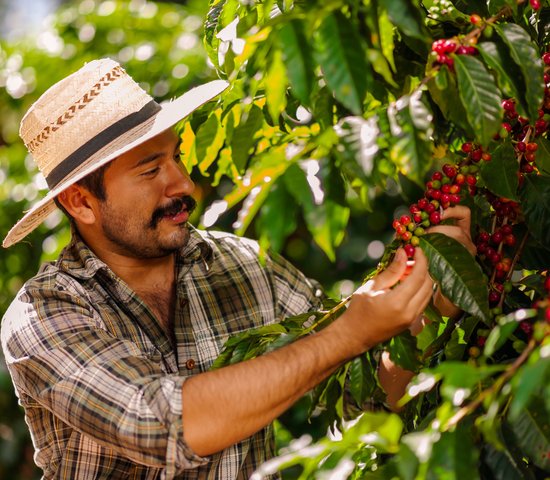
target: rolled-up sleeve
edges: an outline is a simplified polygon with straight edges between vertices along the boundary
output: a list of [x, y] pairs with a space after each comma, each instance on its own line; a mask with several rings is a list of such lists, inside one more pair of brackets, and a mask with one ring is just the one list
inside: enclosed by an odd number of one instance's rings
[[14, 301], [4, 317], [2, 328], [2, 344], [7, 365], [19, 392], [31, 398], [66, 424], [99, 444], [136, 463], [162, 469], [164, 478], [171, 478], [178, 472], [204, 464], [208, 460], [195, 454], [185, 443], [182, 422], [182, 387], [186, 377], [164, 373], [158, 360], [151, 357], [130, 340], [116, 338], [103, 328], [97, 312], [76, 296], [63, 292], [52, 292], [49, 299], [42, 290], [38, 296], [28, 291]]

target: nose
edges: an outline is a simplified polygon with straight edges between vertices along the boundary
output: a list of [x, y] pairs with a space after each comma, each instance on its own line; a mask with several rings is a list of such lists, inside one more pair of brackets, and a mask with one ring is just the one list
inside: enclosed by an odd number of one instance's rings
[[180, 197], [184, 195], [192, 195], [195, 189], [195, 185], [185, 167], [181, 162], [177, 162], [172, 161], [170, 167], [167, 172], [167, 177], [166, 196], [171, 197]]

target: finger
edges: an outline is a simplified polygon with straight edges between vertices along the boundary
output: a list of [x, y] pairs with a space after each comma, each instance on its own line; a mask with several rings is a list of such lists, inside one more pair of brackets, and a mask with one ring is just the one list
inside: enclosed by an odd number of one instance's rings
[[390, 288], [398, 282], [404, 274], [407, 267], [407, 256], [402, 248], [399, 248], [396, 252], [393, 260], [386, 269], [375, 277], [375, 287], [377, 290], [381, 290]]
[[415, 262], [409, 274], [402, 280], [400, 285], [393, 290], [397, 292], [398, 288], [400, 293], [406, 297], [404, 298], [412, 297], [419, 285], [424, 282], [425, 279], [429, 279], [427, 258], [426, 257], [420, 248], [416, 248], [414, 259]]
[[472, 255], [475, 255], [477, 250], [468, 232], [457, 226], [449, 225], [440, 225], [432, 227], [427, 231], [430, 233], [439, 233], [444, 234], [456, 240], [462, 244]]
[[415, 316], [417, 316], [424, 312], [432, 297], [433, 291], [432, 287], [433, 283], [430, 279], [426, 279], [418, 289], [414, 295], [410, 300], [408, 306]]
[[428, 263], [426, 257], [420, 249], [417, 249], [417, 253], [415, 253], [415, 266], [411, 275], [396, 288], [391, 292], [401, 297], [401, 300], [405, 300], [409, 309], [416, 316], [423, 312], [430, 300], [433, 293], [433, 286], [434, 282], [428, 273]]
[[470, 209], [464, 206], [459, 205], [445, 209], [441, 214], [441, 220], [456, 219], [456, 226], [457, 226], [465, 230], [468, 234], [470, 233], [471, 217], [471, 213]]

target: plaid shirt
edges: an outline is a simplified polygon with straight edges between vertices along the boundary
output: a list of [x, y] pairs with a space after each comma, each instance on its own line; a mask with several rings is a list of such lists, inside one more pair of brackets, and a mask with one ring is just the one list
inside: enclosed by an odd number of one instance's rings
[[270, 427], [223, 451], [206, 458], [199, 457], [185, 444], [182, 420], [182, 385], [188, 377], [208, 370], [230, 335], [319, 307], [320, 290], [278, 255], [260, 259], [258, 246], [255, 242], [224, 233], [200, 232], [191, 228], [190, 242], [176, 257], [177, 291], [173, 338], [168, 337], [144, 302], [91, 251], [76, 234], [55, 263], [45, 264], [34, 278], [26, 283], [6, 313], [2, 325], [2, 349], [33, 438], [36, 463], [44, 470], [44, 479], [244, 479], [273, 454], [272, 431]]

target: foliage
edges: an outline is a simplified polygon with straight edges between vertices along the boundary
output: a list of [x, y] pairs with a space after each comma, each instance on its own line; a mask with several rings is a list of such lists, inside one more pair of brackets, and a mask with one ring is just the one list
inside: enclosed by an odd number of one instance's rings
[[[384, 345], [398, 365], [418, 373], [407, 389], [400, 416], [364, 412], [369, 399], [381, 400], [384, 394], [376, 382], [376, 351], [345, 365], [311, 393], [311, 412], [324, 416], [343, 437], [337, 441], [325, 439], [283, 455], [256, 475], [300, 464], [303, 478], [460, 478], [539, 478], [550, 470], [549, 420], [550, 288], [549, 276], [550, 186], [547, 137], [550, 106], [547, 44], [550, 8], [535, 1], [378, 1], [240, 2], [233, 0], [213, 0], [205, 23], [205, 45], [211, 61], [232, 88], [184, 129], [184, 162], [219, 181], [230, 179], [234, 187], [203, 215], [205, 225], [213, 224], [222, 213], [237, 207], [236, 233], [243, 234], [254, 229], [263, 247], [279, 249], [296, 228], [295, 216], [302, 218], [316, 244], [334, 261], [352, 212], [372, 210], [373, 201], [386, 186], [395, 181], [406, 193], [414, 183], [421, 198], [396, 222], [397, 239], [389, 245], [378, 268], [383, 268], [398, 244], [420, 246], [429, 258], [430, 272], [443, 291], [464, 313], [456, 318], [441, 317], [432, 307], [426, 313], [431, 322], [420, 335], [402, 334]], [[322, 327], [340, 312], [347, 298], [329, 310], [316, 313], [313, 327], [301, 317], [231, 339], [216, 366], [256, 356]], [[471, 207], [478, 255], [474, 260], [459, 243], [424, 231], [441, 220], [431, 214], [458, 203]]]
[[[383, 241], [399, 201], [383, 194], [398, 189], [407, 203], [429, 194], [426, 184], [447, 163], [475, 179], [475, 189], [463, 188], [459, 202], [472, 207], [474, 238], [486, 249], [474, 260], [458, 245], [434, 234], [418, 235], [416, 219], [408, 223], [430, 260], [430, 271], [447, 295], [465, 311], [459, 318], [441, 317], [432, 307], [425, 312], [432, 321], [417, 338], [405, 333], [384, 345], [395, 361], [418, 374], [408, 388], [402, 413], [364, 412], [372, 401], [384, 401], [376, 376], [376, 352], [372, 351], [344, 366], [311, 394], [310, 407], [313, 420], [332, 424], [331, 436], [305, 446], [295, 442], [261, 473], [297, 465], [303, 478], [472, 478], [539, 478], [549, 470], [549, 386], [548, 294], [550, 147], [547, 136], [545, 63], [541, 60], [548, 44], [550, 8], [523, 1], [401, 0], [262, 1], [212, 0], [204, 25], [204, 45], [214, 69], [232, 84], [217, 103], [206, 105], [182, 127], [184, 163], [214, 186], [199, 189], [203, 204], [221, 194], [202, 215], [203, 227], [233, 225], [237, 233], [258, 237], [263, 248], [281, 250], [328, 287], [338, 278], [367, 279], [373, 274], [363, 256], [349, 254], [373, 238], [369, 228], [377, 223]], [[39, 177], [30, 189], [24, 150], [16, 138], [16, 126], [22, 113], [47, 86], [80, 66], [83, 60], [112, 54], [158, 98], [168, 98], [214, 72], [203, 67], [198, 44], [187, 50], [195, 29], [176, 7], [148, 2], [81, 2], [61, 9], [51, 30], [38, 44], [0, 45], [0, 69], [5, 88], [0, 88], [2, 231], [7, 231], [40, 188]], [[3, 309], [24, 279], [34, 274], [39, 260], [52, 258], [68, 236], [67, 226], [57, 218], [33, 234], [31, 241], [2, 253], [1, 304]], [[252, 357], [293, 340], [332, 320], [341, 310], [347, 298], [327, 305], [325, 310], [231, 339], [217, 366]], [[21, 458], [23, 425], [1, 371], [3, 412], [19, 421], [2, 420], [0, 453]], [[518, 242], [498, 246], [482, 241], [508, 225]], [[397, 246], [409, 241], [401, 238], [389, 244], [378, 268], [385, 266]], [[528, 161], [520, 144], [537, 143], [536, 158]], [[452, 44], [434, 50], [433, 41], [451, 38]], [[493, 263], [487, 246], [503, 257]], [[518, 116], [511, 118], [510, 99]], [[394, 216], [409, 212], [401, 206]]]

